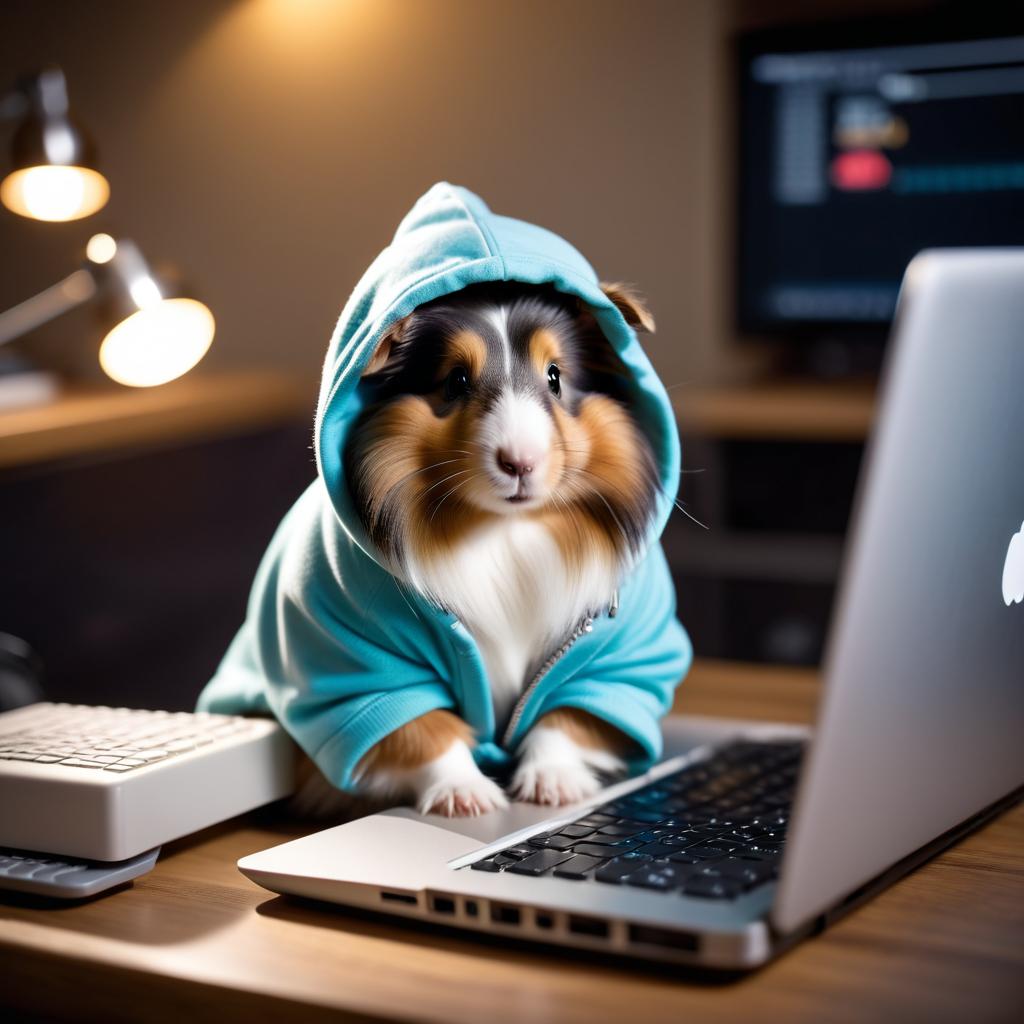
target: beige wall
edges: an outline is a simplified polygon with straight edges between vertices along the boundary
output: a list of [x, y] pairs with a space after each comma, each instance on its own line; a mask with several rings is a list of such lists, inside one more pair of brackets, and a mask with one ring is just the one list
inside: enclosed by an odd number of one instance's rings
[[[134, 237], [151, 257], [179, 264], [218, 316], [218, 335], [207, 366], [272, 365], [316, 373], [330, 329], [350, 289], [417, 195], [442, 177], [478, 190], [495, 210], [539, 222], [575, 242], [605, 278], [631, 280], [646, 291], [660, 324], [651, 352], [668, 385], [695, 381], [728, 369], [729, 119], [727, 32], [736, 17], [733, 2], [709, 0], [508, 0], [242, 0], [238, 2], [130, 0], [5, 0], [0, 46], [2, 79], [54, 60], [66, 69], [76, 110], [97, 139], [114, 194], [108, 208], [90, 221], [68, 225], [37, 224], [0, 211], [0, 309], [68, 272], [88, 235], [102, 227]], [[52, 355], [60, 347], [82, 349], [96, 329], [78, 314], [41, 333], [26, 350]], [[770, 5], [739, 4], [741, 19]], [[805, 17], [821, 5], [788, 3]]]
[[[237, 3], [63, 2], [6, 3], [0, 61], [6, 79], [51, 60], [63, 64], [75, 105], [99, 143], [114, 194], [108, 208], [91, 221], [63, 226], [28, 223], [0, 213], [0, 305], [5, 307], [49, 283], [73, 264], [76, 251], [93, 230], [106, 225], [137, 239], [149, 255], [179, 263], [217, 314], [219, 330], [209, 365], [270, 364], [314, 372], [345, 296], [418, 194], [442, 177], [478, 190], [496, 210], [536, 221], [565, 235], [585, 253], [603, 277], [635, 281], [646, 291], [662, 326], [653, 353], [668, 384], [704, 372], [716, 351], [716, 298], [722, 249], [717, 223], [719, 64], [725, 4], [709, 2], [473, 2], [466, 0], [249, 0]], [[72, 316], [33, 341], [35, 352], [82, 343], [92, 324]]]

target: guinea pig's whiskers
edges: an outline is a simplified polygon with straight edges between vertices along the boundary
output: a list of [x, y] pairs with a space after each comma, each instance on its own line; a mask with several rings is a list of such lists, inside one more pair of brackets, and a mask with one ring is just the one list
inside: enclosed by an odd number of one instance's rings
[[457, 491], [461, 487], [468, 483], [476, 477], [482, 474], [478, 471], [473, 475], [466, 479], [460, 481], [451, 488], [435, 503], [431, 514], [428, 521], [432, 522], [446, 499]]
[[[619, 517], [601, 491], [590, 483], [584, 489], [584, 493], [588, 495], [594, 495], [602, 501], [607, 509], [614, 523], [627, 546], [631, 545], [630, 537]], [[586, 471], [578, 468], [572, 468], [573, 472], [599, 481], [620, 494], [625, 494], [621, 490], [595, 474]]]
[[413, 477], [438, 468], [445, 465], [465, 461], [457, 458], [440, 461], [406, 474], [397, 482], [396, 486], [403, 484]]
[[426, 494], [435, 488], [448, 481], [472, 471], [471, 469], [465, 469], [449, 474], [425, 489], [423, 494]]

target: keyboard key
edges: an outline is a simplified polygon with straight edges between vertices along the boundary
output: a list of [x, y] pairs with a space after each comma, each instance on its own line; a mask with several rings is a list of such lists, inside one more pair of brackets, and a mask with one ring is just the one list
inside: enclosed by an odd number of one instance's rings
[[732, 879], [740, 883], [744, 889], [748, 890], [775, 878], [777, 873], [774, 865], [764, 862], [727, 859], [717, 862], [702, 871], [709, 873], [717, 873], [717, 877], [724, 877]]
[[679, 848], [660, 841], [656, 841], [645, 844], [637, 848], [636, 852], [649, 855], [655, 858], [668, 858], [674, 853], [679, 852]]
[[625, 824], [620, 823], [607, 825], [602, 827], [598, 830], [600, 835], [617, 837], [634, 835], [643, 831], [647, 826], [643, 823], [634, 822]]
[[570, 853], [554, 849], [543, 849], [520, 861], [511, 863], [507, 869], [510, 873], [538, 876], [557, 866], [571, 857]]
[[599, 858], [577, 855], [557, 866], [553, 872], [556, 877], [575, 879], [583, 879], [603, 861]]
[[726, 841], [720, 838], [716, 840], [708, 840], [695, 845], [688, 848], [688, 852], [696, 856], [708, 858], [728, 855], [742, 845], [735, 842]]
[[607, 884], [621, 884], [623, 878], [650, 860], [646, 855], [632, 854], [626, 854], [610, 861], [596, 871], [595, 876], [596, 880]]
[[563, 851], [571, 849], [579, 840], [565, 835], [554, 835], [550, 836], [531, 838], [528, 842], [531, 846], [540, 847], [557, 851]]
[[502, 870], [504, 865], [498, 862], [497, 858], [493, 857], [487, 859], [475, 862], [471, 866], [472, 870], [496, 873]]
[[668, 859], [673, 862], [683, 864], [706, 863], [705, 859], [700, 857], [695, 856], [687, 850], [682, 850], [671, 853]]
[[626, 840], [610, 845], [600, 845], [585, 841], [577, 844], [573, 850], [578, 854], [599, 857], [611, 857], [633, 851], [642, 844], [630, 840]]
[[521, 844], [502, 851], [502, 855], [519, 860], [531, 855], [536, 852], [534, 848], [524, 844]]
[[618, 819], [611, 815], [603, 813], [593, 813], [579, 820], [576, 824], [582, 826], [597, 828], [605, 824], [611, 824]]
[[683, 892], [689, 896], [714, 899], [733, 899], [742, 892], [742, 883], [733, 879], [704, 875], [697, 873], [690, 876], [683, 885]]
[[624, 885], [660, 890], [672, 890], [681, 887], [693, 869], [682, 865], [659, 864], [655, 863], [650, 865], [642, 865], [622, 879]]
[[578, 824], [574, 824], [565, 827], [561, 830], [560, 835], [567, 836], [576, 839], [582, 838], [590, 835], [595, 831], [595, 827]]
[[768, 860], [774, 860], [780, 858], [782, 853], [782, 846], [777, 845], [767, 846], [756, 841], [736, 849], [736, 855], [745, 859]]
[[103, 768], [107, 766], [102, 762], [76, 757], [64, 758], [60, 763], [65, 766], [87, 768]]
[[639, 837], [629, 836], [608, 836], [595, 833], [582, 840], [574, 840], [574, 842], [586, 842], [587, 844], [600, 846], [613, 847], [632, 844], [635, 845], [640, 845], [642, 841]]

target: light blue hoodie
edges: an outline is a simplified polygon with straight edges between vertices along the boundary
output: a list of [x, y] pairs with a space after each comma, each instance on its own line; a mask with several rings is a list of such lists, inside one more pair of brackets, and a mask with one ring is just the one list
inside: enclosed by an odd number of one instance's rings
[[[439, 182], [418, 201], [352, 293], [333, 333], [324, 368], [316, 420], [315, 447], [319, 475], [282, 521], [257, 572], [244, 624], [199, 700], [199, 709], [227, 713], [272, 712], [335, 786], [355, 790], [354, 768], [366, 752], [385, 735], [432, 709], [453, 709], [471, 725], [480, 741], [474, 755], [485, 771], [508, 764], [523, 737], [538, 717], [558, 707], [578, 707], [610, 722], [638, 742], [645, 762], [660, 755], [660, 721], [691, 661], [690, 641], [675, 617], [675, 591], [658, 539], [672, 509], [680, 472], [679, 438], [668, 397], [630, 326], [601, 290], [593, 269], [569, 243], [540, 227], [492, 214], [480, 198], [462, 188]], [[343, 451], [347, 434], [364, 405], [360, 376], [384, 330], [423, 303], [480, 281], [545, 283], [585, 301], [632, 377], [631, 409], [651, 442], [660, 469], [661, 493], [646, 553], [620, 584], [617, 615], [603, 612], [557, 651], [517, 704], [509, 726], [498, 733], [483, 661], [475, 641], [462, 624], [402, 584], [385, 569], [354, 508], [344, 476]]]

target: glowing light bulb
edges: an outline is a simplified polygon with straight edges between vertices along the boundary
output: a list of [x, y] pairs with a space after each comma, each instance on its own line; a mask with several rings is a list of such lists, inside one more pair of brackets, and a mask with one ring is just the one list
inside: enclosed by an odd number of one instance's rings
[[104, 206], [109, 198], [109, 185], [102, 175], [91, 169], [72, 166], [37, 166], [14, 171], [0, 183], [0, 202], [19, 215], [39, 220], [57, 222], [74, 220], [91, 215]]
[[135, 387], [148, 387], [162, 384], [181, 376], [197, 364], [208, 351], [215, 332], [215, 322], [211, 311], [202, 303], [187, 297], [160, 301], [137, 311], [115, 326], [103, 339], [98, 358], [105, 373], [118, 383]]
[[117, 243], [113, 237], [105, 233], [98, 233], [90, 238], [86, 247], [86, 256], [92, 262], [98, 264], [107, 264], [117, 253]]

